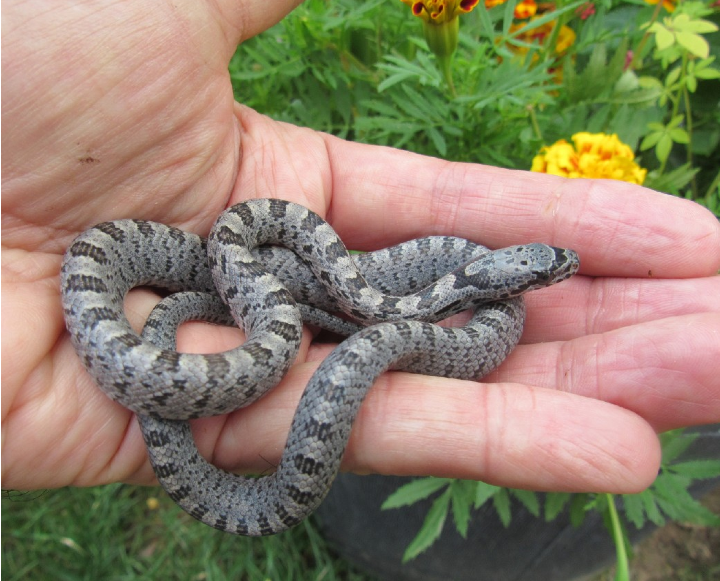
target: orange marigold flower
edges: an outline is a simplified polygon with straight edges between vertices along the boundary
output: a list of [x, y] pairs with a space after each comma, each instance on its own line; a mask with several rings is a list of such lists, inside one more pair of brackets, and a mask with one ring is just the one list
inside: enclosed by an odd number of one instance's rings
[[459, 15], [472, 11], [477, 5], [480, 0], [400, 0], [411, 8], [412, 13], [423, 21], [424, 36], [429, 48], [437, 58], [438, 64], [452, 94], [456, 95], [452, 77], [451, 64], [452, 57], [458, 45], [459, 23]]
[[521, 0], [516, 6], [514, 12], [514, 17], [518, 19], [524, 19], [529, 18], [535, 15], [537, 11], [537, 5], [535, 0]]
[[[556, 22], [552, 21], [522, 33], [522, 30], [526, 27], [526, 23], [511, 24], [510, 29], [511, 33], [520, 31], [516, 38], [520, 41], [530, 44], [535, 43], [544, 44], [551, 34]], [[555, 49], [556, 54], [560, 54], [567, 50], [575, 41], [576, 37], [575, 33], [570, 27], [563, 25], [558, 33]], [[511, 45], [510, 50], [517, 54], [527, 54], [529, 48]], [[530, 21], [531, 22], [537, 18], [533, 17]]]
[[479, 0], [400, 0], [411, 8], [413, 14], [427, 22], [439, 24], [453, 20], [461, 14], [470, 12], [475, 8]]
[[646, 169], [642, 168], [636, 163], [633, 151], [614, 134], [580, 132], [572, 136], [574, 146], [562, 139], [550, 146], [543, 147], [538, 155], [533, 159], [531, 171], [551, 174], [571, 178], [587, 178], [614, 179], [639, 184], [643, 183], [647, 173]]
[[[535, 15], [538, 9], [538, 7], [535, 0], [521, 0], [516, 6], [514, 12], [514, 17], [518, 19], [524, 19], [529, 18]], [[485, 5], [486, 9], [489, 9], [499, 5], [503, 4], [508, 0], [485, 0]]]
[[[670, 13], [674, 12], [676, 5], [676, 0], [662, 0], [662, 4], [665, 9]], [[656, 5], [661, 0], [644, 0], [645, 3], [652, 5]]]

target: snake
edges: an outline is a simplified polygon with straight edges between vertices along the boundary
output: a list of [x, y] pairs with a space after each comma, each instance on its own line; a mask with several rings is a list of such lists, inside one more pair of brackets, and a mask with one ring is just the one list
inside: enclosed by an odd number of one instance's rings
[[[577, 252], [534, 242], [495, 250], [449, 235], [422, 238], [370, 253], [351, 255], [331, 225], [303, 205], [278, 199], [255, 199], [231, 206], [218, 217], [207, 238], [156, 222], [128, 219], [101, 223], [77, 236], [64, 254], [60, 275], [61, 297], [66, 326], [81, 363], [105, 394], [136, 413], [158, 482], [178, 505], [199, 521], [225, 532], [248, 536], [274, 535], [298, 524], [320, 505], [336, 476], [360, 405], [377, 378], [388, 369], [477, 381], [498, 366], [519, 342], [526, 314], [522, 294], [566, 280], [580, 269]], [[241, 476], [215, 467], [198, 454], [187, 419], [224, 414], [251, 404], [279, 382], [297, 357], [304, 322], [348, 336], [322, 361], [305, 388], [294, 416], [280, 462], [274, 472], [258, 477]], [[194, 354], [176, 352], [176, 328], [189, 319], [236, 325], [245, 331], [245, 343], [224, 353]], [[138, 335], [124, 313], [124, 299], [131, 289], [148, 284], [171, 293], [157, 304]], [[469, 309], [473, 315], [463, 327], [444, 327], [435, 323]]]

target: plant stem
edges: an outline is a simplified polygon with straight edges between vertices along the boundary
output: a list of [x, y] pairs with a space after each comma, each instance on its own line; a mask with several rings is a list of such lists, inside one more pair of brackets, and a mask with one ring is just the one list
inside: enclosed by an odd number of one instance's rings
[[449, 89], [450, 93], [453, 98], [457, 98], [457, 92], [453, 81], [452, 68], [452, 56], [445, 57], [437, 57], [438, 64], [441, 72]]
[[[688, 144], [686, 145], [687, 153], [687, 163], [691, 168], [693, 163], [692, 144], [692, 131], [693, 129], [691, 105], [689, 92], [686, 83], [682, 82], [682, 95], [684, 100], [686, 123], [686, 129], [688, 136]], [[696, 200], [698, 196], [696, 176], [693, 176], [690, 183], [692, 200]], [[687, 71], [687, 54], [683, 54], [682, 71], [682, 78], [685, 79]]]
[[624, 536], [614, 501], [614, 495], [610, 494], [605, 494], [611, 522], [613, 539], [616, 547], [616, 558], [617, 560], [615, 581], [630, 581], [630, 577], [628, 561]]
[[528, 106], [528, 109], [532, 127], [536, 137], [542, 143], [542, 134], [541, 129], [538, 122], [537, 117], [534, 106]]
[[[633, 53], [633, 58], [628, 68], [631, 70], [635, 70], [641, 66], [641, 54], [650, 36], [651, 32], [646, 31], [639, 43], [637, 48]], [[663, 5], [662, 1], [658, 1], [654, 11], [648, 24], [648, 30], [651, 25], [656, 22], [658, 18]]]
[[710, 200], [716, 189], [720, 183], [720, 172], [719, 170], [705, 194], [705, 200], [709, 203]]

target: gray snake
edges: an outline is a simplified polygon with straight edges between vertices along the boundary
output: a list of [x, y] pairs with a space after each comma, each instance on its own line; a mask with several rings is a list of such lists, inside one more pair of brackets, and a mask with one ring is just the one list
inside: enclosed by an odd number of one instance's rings
[[[351, 257], [332, 228], [315, 213], [291, 201], [253, 200], [231, 207], [219, 217], [207, 239], [161, 224], [134, 219], [102, 223], [78, 236], [65, 254], [61, 271], [61, 292], [66, 325], [81, 362], [104, 392], [137, 414], [156, 475], [168, 494], [186, 511], [208, 525], [232, 533], [255, 536], [278, 533], [298, 523], [320, 504], [336, 475], [358, 408], [377, 377], [389, 368], [462, 379], [478, 379], [498, 366], [519, 341], [524, 321], [522, 293], [565, 280], [580, 268], [576, 252], [534, 243], [493, 251], [458, 238], [432, 237], [411, 241], [383, 251]], [[297, 356], [303, 320], [350, 336], [322, 362], [308, 384], [294, 417], [283, 456], [274, 474], [250, 479], [220, 470], [207, 463], [196, 450], [186, 419], [227, 413], [252, 403], [280, 381]], [[175, 352], [176, 326], [191, 319], [238, 325], [245, 330], [246, 342], [229, 352], [204, 355]], [[132, 329], [123, 312], [124, 297], [131, 288], [150, 284], [176, 293], [162, 300], [147, 320], [142, 337]], [[432, 323], [469, 308], [474, 311], [470, 322], [461, 328], [444, 328]]]

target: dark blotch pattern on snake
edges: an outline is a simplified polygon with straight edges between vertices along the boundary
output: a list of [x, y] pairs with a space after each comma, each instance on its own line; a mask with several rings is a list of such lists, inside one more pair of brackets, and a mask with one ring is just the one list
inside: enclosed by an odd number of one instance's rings
[[[521, 293], [562, 281], [576, 272], [580, 264], [575, 252], [534, 243], [493, 251], [454, 237], [430, 237], [352, 258], [330, 226], [314, 213], [295, 203], [269, 199], [241, 203], [222, 213], [206, 240], [171, 227], [146, 221], [124, 220], [101, 224], [80, 235], [66, 252], [61, 272], [62, 299], [67, 326], [80, 359], [106, 394], [137, 413], [158, 480], [178, 504], [199, 520], [224, 531], [246, 535], [272, 535], [298, 523], [320, 504], [337, 472], [352, 424], [366, 393], [380, 374], [389, 368], [464, 379], [478, 379], [497, 367], [519, 341], [525, 316]], [[303, 320], [345, 334], [353, 333], [317, 369], [301, 398], [280, 464], [274, 474], [250, 479], [219, 470], [202, 459], [195, 448], [186, 419], [226, 413], [252, 403], [277, 383], [297, 357]], [[177, 326], [190, 319], [229, 324], [228, 306], [233, 320], [246, 331], [246, 343], [231, 351], [205, 355], [176, 353], [174, 337]], [[126, 292], [138, 285], [151, 285], [182, 292], [164, 299], [151, 314], [141, 337], [131, 329], [122, 309]], [[432, 323], [467, 309], [474, 310], [471, 321], [462, 328], [442, 328]]]

